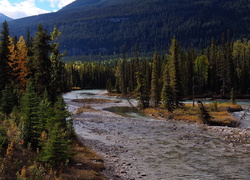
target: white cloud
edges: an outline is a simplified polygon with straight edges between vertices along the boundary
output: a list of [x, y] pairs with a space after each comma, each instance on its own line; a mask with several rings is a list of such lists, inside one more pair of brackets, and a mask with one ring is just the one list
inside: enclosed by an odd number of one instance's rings
[[0, 5], [1, 13], [5, 14], [5, 15], [15, 19], [18, 18], [20, 18], [28, 16], [36, 15], [44, 13], [47, 13], [50, 12], [39, 8], [35, 6], [35, 0], [27, 0], [20, 3], [16, 3], [13, 5], [6, 0], [0, 0]]
[[[49, 13], [49, 11], [36, 7], [35, 2], [35, 0], [23, 0], [23, 2], [19, 3], [12, 4], [7, 0], [0, 0], [0, 13], [2, 13], [9, 17], [16, 19], [28, 16], [36, 15], [45, 13]], [[49, 2], [54, 11], [55, 12], [65, 6], [71, 3], [76, 0], [39, 0], [39, 2], [45, 2], [45, 1]]]
[[[60, 9], [65, 6], [73, 2], [74, 1], [76, 0], [46, 0], [49, 1], [50, 3], [50, 7], [55, 8], [59, 8]], [[40, 2], [44, 2], [45, 0], [39, 0]]]
[[61, 0], [59, 4], [58, 5], [58, 6], [60, 9], [65, 6], [75, 1], [76, 0]]

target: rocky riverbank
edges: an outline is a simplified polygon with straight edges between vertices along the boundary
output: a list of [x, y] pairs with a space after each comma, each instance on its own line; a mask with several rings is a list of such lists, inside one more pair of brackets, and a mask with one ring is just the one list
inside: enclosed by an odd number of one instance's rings
[[[214, 127], [192, 123], [186, 123], [182, 121], [157, 120], [149, 118], [141, 119], [125, 117], [103, 110], [105, 108], [116, 106], [129, 106], [128, 102], [122, 101], [114, 103], [93, 104], [89, 103], [88, 105], [94, 111], [85, 111], [81, 113], [77, 113], [73, 115], [76, 132], [80, 139], [86, 146], [90, 147], [102, 157], [104, 161], [106, 170], [102, 172], [106, 175], [107, 179], [204, 179], [250, 179], [250, 154], [249, 150], [250, 144], [250, 130], [242, 128]], [[83, 106], [83, 104], [66, 100], [72, 112], [79, 107]]]

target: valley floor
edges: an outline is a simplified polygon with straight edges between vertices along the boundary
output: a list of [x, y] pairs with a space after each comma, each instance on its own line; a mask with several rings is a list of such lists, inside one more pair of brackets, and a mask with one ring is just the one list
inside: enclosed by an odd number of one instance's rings
[[73, 114], [74, 121], [74, 125], [77, 135], [84, 145], [92, 148], [104, 161], [106, 169], [103, 172], [107, 179], [205, 179], [250, 179], [250, 130], [242, 128], [214, 127], [193, 123], [186, 123], [182, 121], [157, 120], [149, 118], [137, 118], [125, 117], [103, 110], [103, 108], [118, 106], [129, 106], [128, 102], [123, 100], [119, 102], [99, 103], [84, 103], [74, 102], [69, 99], [65, 99], [69, 106], [69, 110], [74, 111], [79, 107], [85, 106], [88, 110]]

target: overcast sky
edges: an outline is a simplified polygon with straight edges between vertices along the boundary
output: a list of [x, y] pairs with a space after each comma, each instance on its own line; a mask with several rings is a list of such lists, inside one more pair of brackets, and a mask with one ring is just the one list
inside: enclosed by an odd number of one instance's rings
[[0, 13], [2, 13], [7, 16], [11, 18], [16, 19], [28, 16], [36, 15], [44, 13], [54, 12], [76, 0], [0, 0]]

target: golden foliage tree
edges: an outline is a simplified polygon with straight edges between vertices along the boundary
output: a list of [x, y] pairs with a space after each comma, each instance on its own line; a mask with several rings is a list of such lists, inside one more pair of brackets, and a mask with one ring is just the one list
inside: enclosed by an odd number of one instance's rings
[[28, 49], [26, 46], [23, 36], [22, 35], [19, 39], [19, 40], [16, 45], [16, 47], [12, 42], [11, 36], [10, 38], [9, 36], [11, 44], [9, 47], [10, 53], [11, 53], [10, 58], [10, 66], [12, 67], [13, 71], [13, 81], [17, 83], [19, 86], [19, 90], [20, 88], [23, 92], [25, 90], [27, 82], [27, 76], [29, 72], [27, 66], [27, 61], [28, 61], [27, 57]]

